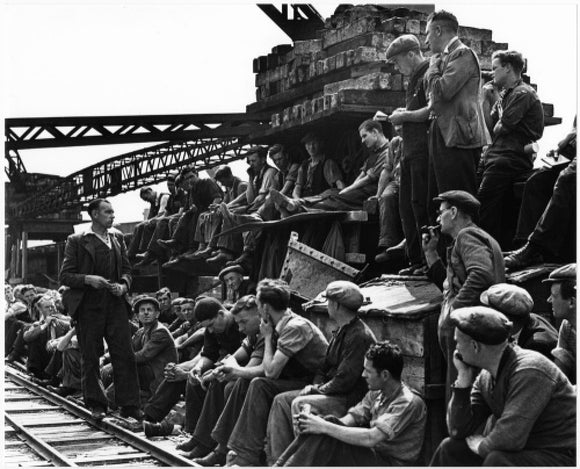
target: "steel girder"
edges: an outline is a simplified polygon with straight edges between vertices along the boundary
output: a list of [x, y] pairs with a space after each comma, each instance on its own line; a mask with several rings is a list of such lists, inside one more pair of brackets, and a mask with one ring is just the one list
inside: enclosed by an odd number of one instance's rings
[[168, 175], [173, 171], [179, 170], [189, 165], [198, 170], [203, 170], [244, 158], [250, 145], [242, 143], [238, 137], [228, 138], [205, 138], [194, 141], [162, 144], [110, 158], [102, 162], [72, 174], [44, 191], [35, 194], [21, 202], [13, 205], [8, 212], [9, 217], [21, 218], [39, 216], [78, 206], [97, 197], [108, 197], [166, 180]]
[[33, 118], [13, 118], [5, 120], [5, 149], [7, 157], [10, 150], [56, 147], [151, 142], [182, 141], [195, 140], [200, 138], [241, 137], [258, 130], [269, 122], [270, 116], [261, 114], [230, 113], [226, 114], [153, 115], [139, 116], [63, 117]]
[[[312, 5], [308, 4], [282, 4], [280, 10], [272, 4], [258, 4], [257, 6], [289, 36], [293, 41], [313, 39], [316, 37], [317, 31], [324, 27], [324, 21], [322, 17]], [[290, 17], [290, 15], [289, 5], [292, 13]]]

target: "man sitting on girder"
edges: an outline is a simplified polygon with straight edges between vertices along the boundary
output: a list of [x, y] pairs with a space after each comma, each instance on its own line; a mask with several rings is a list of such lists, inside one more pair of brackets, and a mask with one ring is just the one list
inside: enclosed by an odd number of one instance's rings
[[135, 227], [131, 241], [128, 247], [128, 254], [130, 259], [135, 259], [139, 253], [145, 251], [148, 244], [153, 233], [157, 219], [164, 216], [167, 203], [169, 198], [169, 194], [155, 191], [150, 187], [143, 187], [140, 191], [140, 198], [144, 201], [149, 203], [149, 211], [146, 220], [137, 224]]
[[[222, 204], [220, 207], [223, 218], [222, 231], [232, 228], [234, 224], [231, 217], [226, 216], [231, 212], [238, 214], [249, 214], [257, 212], [263, 205], [270, 189], [277, 189], [281, 188], [280, 174], [278, 170], [267, 163], [267, 148], [255, 146], [250, 149], [247, 155], [249, 182], [246, 192], [241, 195], [226, 205]], [[241, 234], [221, 236], [218, 241], [219, 252], [205, 261], [210, 265], [222, 266], [228, 261], [233, 260], [236, 254], [241, 253], [243, 244]]]
[[146, 221], [138, 249], [139, 253], [133, 256], [140, 261], [135, 264], [135, 267], [141, 267], [149, 264], [157, 259], [162, 258], [165, 252], [157, 243], [157, 239], [164, 239], [169, 237], [169, 225], [172, 219], [176, 219], [173, 226], [175, 226], [187, 203], [187, 194], [180, 186], [180, 176], [169, 175], [167, 181], [167, 186], [169, 193], [164, 210], [159, 212], [155, 217]]
[[284, 218], [296, 213], [314, 211], [339, 211], [360, 210], [365, 200], [372, 196], [376, 195], [379, 178], [384, 166], [389, 143], [383, 132], [381, 123], [368, 118], [359, 127], [359, 132], [362, 141], [369, 151], [369, 155], [363, 165], [358, 176], [352, 184], [340, 190], [337, 194], [331, 191], [326, 191], [320, 194], [297, 199], [291, 199], [274, 189], [270, 191], [273, 201]]
[[[199, 218], [194, 236], [194, 240], [199, 243], [198, 249], [194, 252], [183, 257], [190, 260], [196, 260], [207, 259], [218, 253], [218, 240], [217, 236], [222, 225], [222, 217], [217, 204], [211, 204], [208, 211], [201, 214]], [[225, 188], [225, 195], [222, 203], [228, 204], [233, 201], [246, 192], [248, 183], [233, 175], [231, 168], [226, 165], [222, 165], [216, 170], [214, 178], [218, 183]]]
[[161, 240], [156, 241], [159, 245], [176, 253], [181, 254], [186, 252], [194, 247], [194, 237], [196, 224], [200, 213], [207, 211], [211, 204], [218, 204], [222, 202], [223, 198], [223, 194], [216, 182], [209, 178], [200, 178], [196, 170], [192, 168], [187, 168], [182, 171], [182, 175], [188, 194], [188, 201], [187, 206], [180, 218], [171, 239]]

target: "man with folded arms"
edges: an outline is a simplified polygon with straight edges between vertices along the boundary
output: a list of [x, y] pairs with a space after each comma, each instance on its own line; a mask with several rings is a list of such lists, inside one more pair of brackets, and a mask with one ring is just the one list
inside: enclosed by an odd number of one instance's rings
[[[447, 413], [447, 424], [450, 437], [442, 441], [430, 463], [435, 466], [576, 466], [576, 397], [573, 387], [562, 371], [544, 356], [536, 352], [509, 345], [512, 325], [505, 315], [487, 307], [476, 306], [458, 309], [451, 313], [451, 320], [455, 327], [456, 348], [453, 361], [458, 373]], [[485, 427], [482, 434], [477, 433], [484, 423]]]

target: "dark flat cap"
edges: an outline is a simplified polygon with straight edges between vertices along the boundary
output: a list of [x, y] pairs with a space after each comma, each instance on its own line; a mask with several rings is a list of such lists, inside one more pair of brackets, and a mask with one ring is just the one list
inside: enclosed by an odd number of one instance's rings
[[158, 310], [160, 309], [160, 305], [158, 300], [154, 297], [146, 295], [138, 295], [140, 296], [136, 297], [133, 303], [133, 309], [134, 313], [138, 312], [139, 305], [143, 304], [144, 303], [149, 303], [153, 304], [156, 308]]
[[243, 276], [245, 272], [242, 266], [241, 266], [237, 264], [230, 266], [226, 267], [219, 272], [218, 277], [220, 281], [223, 281], [225, 276], [226, 275], [232, 272], [234, 272], [238, 273]]
[[421, 45], [417, 37], [410, 34], [405, 34], [407, 35], [402, 35], [396, 38], [389, 46], [386, 53], [386, 57], [389, 61], [399, 54], [405, 53], [411, 50], [420, 49]]
[[465, 191], [459, 190], [452, 190], [441, 193], [433, 199], [436, 202], [440, 203], [444, 201], [456, 207], [465, 213], [472, 216], [477, 215], [478, 212], [481, 205], [475, 196]]
[[576, 263], [571, 263], [558, 268], [551, 272], [551, 273], [547, 279], [543, 280], [544, 283], [548, 282], [553, 283], [567, 281], [576, 281]]
[[212, 297], [201, 297], [197, 299], [194, 310], [194, 314], [197, 320], [201, 322], [202, 321], [215, 318], [218, 314], [220, 310], [224, 309], [222, 303], [218, 300]]
[[512, 324], [505, 315], [493, 309], [483, 306], [475, 306], [456, 309], [450, 315], [451, 322], [462, 332], [478, 342], [488, 345], [497, 345], [503, 343], [509, 338], [512, 328]]
[[364, 297], [359, 287], [354, 283], [347, 281], [336, 281], [329, 283], [323, 295], [323, 296], [333, 300], [353, 311], [357, 311], [362, 305], [364, 301]]
[[509, 318], [518, 318], [528, 316], [533, 308], [534, 302], [530, 294], [524, 289], [515, 285], [504, 283], [500, 283], [492, 286], [487, 290], [481, 293], [480, 298], [481, 303], [503, 313]]

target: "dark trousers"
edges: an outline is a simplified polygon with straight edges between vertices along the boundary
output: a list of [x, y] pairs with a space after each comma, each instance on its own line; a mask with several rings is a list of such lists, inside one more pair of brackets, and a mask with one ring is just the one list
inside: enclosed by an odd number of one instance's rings
[[226, 450], [227, 444], [241, 414], [251, 381], [250, 379], [239, 378], [232, 383], [228, 383], [224, 389], [224, 394], [225, 404], [211, 432], [211, 437], [222, 449]]
[[[576, 157], [560, 174], [554, 186], [554, 190], [551, 198], [535, 229], [528, 240], [535, 245], [541, 247], [544, 252], [553, 256], [561, 257], [564, 244], [569, 238], [575, 242], [574, 234], [576, 222]], [[572, 259], [565, 258], [564, 261], [572, 261]]]
[[384, 248], [388, 248], [396, 245], [403, 239], [403, 232], [401, 224], [401, 218], [399, 212], [399, 185], [398, 181], [391, 181], [385, 189], [378, 199], [379, 217], [379, 225], [380, 230], [378, 246]]
[[179, 400], [182, 394], [185, 393], [186, 387], [186, 381], [170, 382], [164, 379], [160, 384], [153, 395], [149, 400], [144, 407], [144, 412], [148, 420], [158, 422], [164, 419]]
[[141, 252], [140, 249], [141, 242], [143, 235], [143, 233], [145, 222], [141, 222], [136, 225], [133, 232], [131, 241], [128, 247], [128, 256], [132, 258], [136, 256], [137, 253]]
[[198, 382], [193, 382], [188, 379], [186, 386], [185, 397], [186, 409], [184, 430], [189, 433], [193, 433], [195, 429], [203, 407], [206, 391], [200, 386]]
[[100, 377], [99, 358], [102, 353], [103, 347], [102, 341], [104, 337], [108, 345], [113, 369], [116, 402], [118, 406], [140, 406], [138, 379], [134, 353], [131, 346], [131, 335], [129, 327], [127, 308], [123, 298], [115, 296], [104, 290], [88, 290], [78, 310], [77, 334], [82, 358], [82, 385], [84, 401], [86, 405], [91, 407], [97, 405], [107, 408], [107, 401]]
[[28, 350], [27, 370], [38, 378], [44, 379], [49, 377], [45, 371], [46, 368], [49, 364], [53, 354], [46, 350], [46, 344], [50, 337], [49, 329], [45, 329], [40, 335], [30, 342], [27, 342]]
[[403, 230], [406, 241], [407, 256], [411, 265], [422, 263], [423, 253], [421, 245], [420, 232], [420, 228], [428, 224], [427, 199], [428, 163], [427, 155], [408, 160], [401, 158], [400, 167], [399, 211]]
[[485, 168], [477, 196], [481, 203], [479, 225], [495, 239], [505, 248], [507, 247], [506, 243], [511, 242], [511, 239], [505, 241], [503, 234], [506, 227], [502, 226], [502, 219], [505, 215], [504, 213], [505, 207], [510, 205], [511, 195], [513, 192], [514, 183], [526, 181], [532, 173], [531, 169], [516, 170], [502, 166], [500, 161], [500, 164], [491, 164]]
[[[31, 323], [20, 320], [13, 316], [5, 320], [5, 355], [8, 355], [14, 348], [16, 353], [24, 354], [25, 350], [21, 331]], [[19, 336], [22, 343], [20, 349], [16, 350], [16, 341]]]
[[254, 378], [251, 382], [239, 416], [228, 443], [228, 448], [232, 449], [242, 458], [256, 465], [260, 463], [260, 455], [264, 449], [268, 418], [273, 399], [279, 393], [301, 388], [306, 384], [305, 381], [262, 378]]
[[576, 466], [575, 450], [571, 449], [526, 449], [519, 451], [492, 451], [484, 458], [477, 455], [470, 450], [465, 440], [456, 440], [447, 438], [441, 442], [431, 461], [430, 466], [446, 467], [451, 466], [564, 466]]
[[62, 351], [62, 367], [59, 373], [61, 380], [63, 386], [81, 391], [82, 387], [81, 381], [82, 379], [81, 366], [81, 357], [80, 350], [75, 348], [70, 348]]
[[481, 155], [481, 148], [469, 148], [447, 147], [436, 120], [431, 123], [429, 135], [428, 194], [427, 201], [429, 209], [429, 219], [433, 224], [437, 218], [436, 213], [438, 205], [432, 201], [438, 194], [450, 190], [464, 190], [476, 196], [478, 186], [477, 181], [476, 171]]
[[306, 434], [297, 437], [280, 457], [274, 466], [278, 467], [283, 466], [356, 466], [360, 467], [371, 466], [391, 466], [388, 461], [381, 457], [371, 448], [351, 445], [326, 435], [318, 435]]
[[527, 240], [541, 217], [553, 193], [554, 185], [562, 169], [562, 165], [557, 167], [539, 170], [532, 174], [525, 183], [523, 191], [516, 232], [513, 239], [521, 244]]
[[146, 248], [148, 252], [158, 257], [163, 257], [166, 251], [157, 244], [157, 240], [166, 240], [171, 238], [171, 235], [174, 231], [181, 216], [176, 214], [166, 217], [164, 217], [158, 220], [152, 233]]
[[174, 240], [178, 242], [179, 248], [184, 251], [193, 248], [195, 243], [195, 231], [199, 214], [198, 210], [193, 207], [183, 213], [178, 222], [172, 236]]

